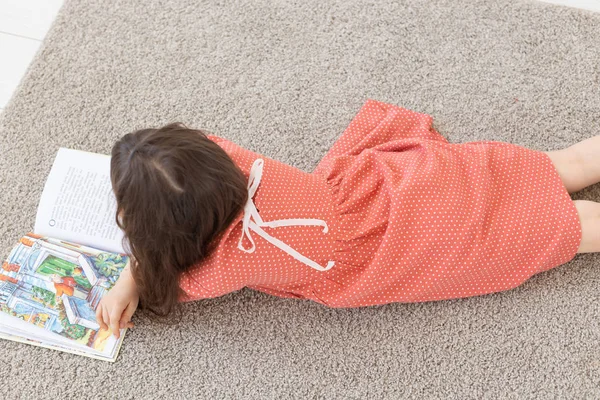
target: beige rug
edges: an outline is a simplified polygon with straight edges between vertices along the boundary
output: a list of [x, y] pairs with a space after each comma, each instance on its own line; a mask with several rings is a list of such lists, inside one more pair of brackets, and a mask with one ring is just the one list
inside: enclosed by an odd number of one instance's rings
[[[61, 146], [106, 153], [119, 136], [131, 130], [176, 121], [210, 130], [241, 145], [310, 172], [369, 97], [433, 115], [435, 128], [454, 143], [478, 140], [506, 141], [541, 150], [559, 149], [600, 132], [600, 14], [527, 0], [341, 1], [193, 1], [117, 1], [67, 0], [21, 85], [0, 118], [0, 248], [5, 255], [20, 235], [32, 228], [39, 195], [57, 149]], [[138, 327], [128, 333], [118, 361], [113, 364], [11, 342], [0, 341], [0, 398], [205, 399], [399, 399], [481, 399], [600, 398], [600, 255], [578, 255], [571, 262], [534, 278], [513, 291], [467, 299], [417, 304], [396, 304], [360, 309], [329, 309], [314, 303], [276, 298], [246, 290], [220, 298], [185, 305], [186, 320], [178, 326], [160, 326], [140, 313], [133, 318]], [[600, 201], [600, 187], [591, 187], [573, 197]]]

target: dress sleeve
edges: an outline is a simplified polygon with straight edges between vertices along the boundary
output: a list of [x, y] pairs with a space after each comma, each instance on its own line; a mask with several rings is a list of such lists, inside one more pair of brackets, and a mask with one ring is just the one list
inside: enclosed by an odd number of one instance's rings
[[212, 141], [216, 143], [218, 143], [225, 140], [225, 139], [222, 138], [214, 135], [212, 134], [206, 134], [206, 137]]
[[196, 267], [185, 273], [182, 273], [179, 279], [179, 286], [183, 292], [178, 298], [178, 302], [185, 302], [219, 297], [240, 289], [239, 287], [233, 287], [226, 283], [218, 269], [209, 269], [200, 267]]
[[187, 302], [197, 300], [210, 298], [218, 296], [214, 295], [212, 291], [202, 285], [201, 282], [197, 281], [194, 277], [184, 273], [179, 280], [179, 286], [182, 290], [178, 298], [178, 302]]
[[338, 156], [351, 155], [356, 155], [364, 150], [390, 141], [411, 138], [418, 138], [448, 142], [432, 126], [433, 119], [430, 115], [413, 111], [399, 106], [371, 99], [367, 99], [357, 114], [352, 120], [346, 129], [316, 167], [313, 173], [318, 173], [326, 167], [330, 160]]

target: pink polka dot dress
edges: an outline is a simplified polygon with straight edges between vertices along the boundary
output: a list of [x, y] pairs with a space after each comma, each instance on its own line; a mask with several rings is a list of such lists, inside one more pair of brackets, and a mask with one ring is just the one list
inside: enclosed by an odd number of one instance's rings
[[549, 157], [542, 152], [503, 142], [487, 141], [451, 144], [432, 127], [432, 117], [394, 105], [369, 99], [311, 174], [243, 148], [225, 139], [209, 136], [225, 150], [248, 178], [249, 199], [244, 210], [226, 230], [215, 239], [216, 249], [179, 281], [184, 292], [179, 301], [217, 297], [246, 287], [278, 296], [313, 300], [331, 307], [360, 307], [395, 302], [419, 302], [476, 296], [511, 289], [521, 284], [533, 275], [570, 261], [576, 254], [582, 235], [577, 211]]

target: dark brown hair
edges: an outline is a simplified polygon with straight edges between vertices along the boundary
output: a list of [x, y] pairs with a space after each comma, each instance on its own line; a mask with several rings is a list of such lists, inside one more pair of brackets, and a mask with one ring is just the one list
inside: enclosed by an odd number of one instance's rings
[[132, 255], [131, 271], [140, 296], [139, 307], [150, 311], [156, 316], [165, 317], [174, 310], [182, 290], [179, 285], [180, 276], [209, 254], [212, 240], [227, 227], [243, 209], [247, 199], [246, 178], [223, 149], [207, 137], [205, 131], [190, 129], [180, 123], [173, 123], [158, 129], [142, 129], [125, 135], [112, 147], [111, 180], [117, 203], [116, 221], [125, 234], [124, 246]]

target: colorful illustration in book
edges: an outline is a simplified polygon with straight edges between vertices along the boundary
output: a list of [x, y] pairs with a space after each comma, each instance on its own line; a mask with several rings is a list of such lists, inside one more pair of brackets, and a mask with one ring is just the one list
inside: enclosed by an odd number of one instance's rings
[[116, 282], [119, 275], [129, 260], [126, 255], [106, 252], [95, 249], [29, 233], [20, 239], [19, 243], [11, 252], [0, 270], [0, 311], [4, 312], [49, 331], [73, 340], [102, 352], [110, 332], [101, 330], [95, 318], [95, 310], [102, 297]]

